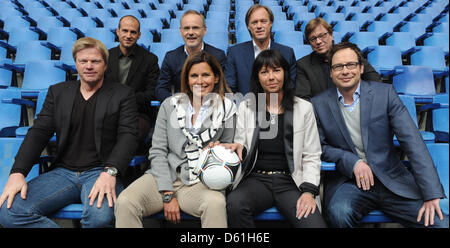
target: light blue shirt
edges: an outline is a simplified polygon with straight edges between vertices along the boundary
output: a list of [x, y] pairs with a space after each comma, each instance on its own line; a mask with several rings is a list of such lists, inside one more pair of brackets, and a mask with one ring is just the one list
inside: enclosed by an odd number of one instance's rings
[[338, 99], [338, 100], [345, 108], [346, 109], [350, 112], [352, 112], [358, 103], [360, 98], [360, 83], [357, 88], [353, 95], [353, 102], [350, 104], [345, 104], [344, 102], [344, 98], [337, 87], [336, 91], [337, 89]]

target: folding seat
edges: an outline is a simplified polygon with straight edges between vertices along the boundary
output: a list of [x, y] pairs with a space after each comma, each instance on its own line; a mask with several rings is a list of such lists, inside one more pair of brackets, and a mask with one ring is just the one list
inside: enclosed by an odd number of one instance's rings
[[66, 26], [70, 26], [71, 22], [70, 21], [75, 18], [79, 17], [83, 17], [83, 15], [81, 12], [74, 8], [65, 8], [67, 9], [62, 9], [58, 10], [58, 19], [62, 21]]
[[449, 143], [449, 114], [448, 101], [446, 107], [439, 108], [432, 110], [432, 123], [433, 131], [436, 137], [436, 141]]
[[448, 68], [445, 61], [445, 54], [441, 47], [431, 46], [418, 46], [414, 52], [410, 55], [411, 65], [426, 66], [430, 67], [436, 75], [441, 75], [447, 73], [448, 76]]
[[378, 38], [376, 33], [372, 32], [355, 32], [349, 39], [349, 41], [355, 44], [365, 53], [370, 50], [379, 45], [378, 42]]
[[154, 34], [147, 28], [141, 28], [141, 35], [137, 43], [142, 46], [148, 50], [149, 50], [150, 45], [153, 43], [155, 35], [157, 35], [158, 38], [156, 39], [160, 39], [160, 34]]
[[248, 29], [245, 27], [243, 27], [236, 30], [236, 42], [239, 43], [240, 43], [251, 40], [251, 35], [249, 33]]
[[[299, 5], [290, 5], [290, 6], [287, 11], [288, 17], [288, 19], [292, 19], [295, 14], [300, 15], [307, 13], [308, 13], [308, 9], [307, 6]], [[298, 2], [296, 1], [295, 1], [293, 2]]]
[[221, 49], [226, 53], [228, 47], [229, 41], [229, 35], [227, 31], [223, 30], [224, 31], [213, 31], [207, 32], [204, 38], [205, 42], [217, 48]]
[[72, 49], [75, 42], [76, 41], [70, 41], [62, 43], [60, 52], [60, 56], [59, 61], [64, 69], [69, 72], [74, 72], [76, 73], [75, 61], [74, 61], [72, 53]]
[[153, 36], [157, 35], [160, 36], [163, 29], [163, 25], [162, 21], [158, 18], [156, 18], [149, 16], [151, 17], [143, 18], [140, 21], [141, 30], [142, 29], [146, 29], [152, 32]]
[[75, 32], [79, 35], [84, 35], [85, 32], [90, 28], [95, 28], [97, 27], [97, 23], [90, 17], [75, 17], [70, 20], [70, 26], [71, 30]]
[[104, 43], [107, 48], [111, 48], [114, 44], [116, 36], [110, 29], [106, 28], [88, 28], [85, 33], [85, 37], [90, 37], [99, 40]]
[[416, 66], [411, 65], [407, 66], [402, 66], [400, 69], [398, 74], [394, 74], [392, 79], [393, 85], [397, 93], [400, 94], [410, 95], [414, 96], [416, 103], [432, 103], [433, 98], [436, 94], [435, 84], [433, 74], [431, 67], [425, 66]]
[[162, 33], [161, 34], [161, 41], [162, 43], [171, 42], [175, 42], [181, 45], [182, 43], [183, 45], [184, 41], [180, 34], [180, 32], [178, 29], [172, 30], [174, 29], [163, 29]]
[[379, 21], [383, 21], [390, 22], [394, 28], [403, 24], [404, 24], [404, 19], [401, 15], [397, 14], [389, 13], [380, 18]]
[[[0, 137], [15, 137], [15, 130], [20, 126], [21, 120], [21, 106], [17, 104], [12, 103], [11, 99], [21, 99], [21, 94], [19, 89], [12, 87], [4, 89], [0, 89]], [[2, 151], [0, 149], [0, 154]]]
[[396, 14], [397, 14], [401, 16], [403, 20], [408, 21], [417, 14], [415, 12], [416, 7], [398, 7], [391, 13]]
[[327, 14], [331, 14], [336, 13], [336, 7], [334, 6], [317, 6], [314, 11], [315, 15], [318, 17], [322, 17]]
[[162, 21], [164, 26], [167, 27], [168, 27], [170, 22], [171, 16], [169, 12], [165, 10], [151, 10], [151, 11], [144, 13], [148, 16], [146, 17], [158, 18]]
[[342, 13], [327, 13], [323, 16], [322, 17], [323, 19], [332, 26], [336, 25], [339, 22], [341, 22], [345, 21], [345, 15]]
[[160, 68], [161, 68], [164, 58], [167, 52], [176, 48], [180, 46], [180, 44], [178, 43], [172, 42], [168, 42], [166, 43], [155, 43], [151, 44], [150, 48], [150, 52], [154, 53], [158, 58], [158, 63]]
[[[8, 138], [2, 137], [4, 138], [0, 138], [0, 192], [3, 192], [3, 189], [9, 177], [11, 168], [14, 163], [15, 157], [18, 151], [23, 140], [23, 138], [8, 137]], [[37, 165], [33, 166], [29, 173], [27, 174], [26, 181], [28, 181], [35, 177], [39, 175], [39, 164], [35, 164]]]
[[27, 62], [31, 61], [50, 60], [51, 58], [51, 49], [47, 47], [42, 45], [40, 41], [35, 41], [24, 41], [20, 42], [17, 46], [16, 57], [15, 55], [14, 65], [21, 66], [19, 67], [24, 66]]
[[399, 48], [395, 46], [377, 46], [367, 54], [367, 59], [370, 64], [383, 76], [387, 76], [396, 73], [396, 69], [398, 66], [402, 66], [402, 59], [401, 52]]
[[48, 32], [51, 28], [58, 27], [63, 27], [64, 23], [61, 21], [55, 16], [45, 16], [47, 17], [42, 17], [38, 19], [37, 24], [37, 28], [39, 32], [48, 33]]
[[[5, 64], [11, 65], [11, 60], [9, 59], [3, 58], [1, 59], [0, 60], [0, 90], [3, 88], [7, 88], [11, 86], [12, 86], [12, 71], [6, 67], [5, 68]], [[0, 50], [1, 52], [1, 48]]]
[[292, 49], [293, 48], [296, 60], [297, 60], [303, 57], [308, 55], [313, 51], [310, 45], [303, 45], [299, 44], [297, 45], [292, 45]]
[[444, 33], [432, 33], [432, 35], [427, 38], [423, 39], [425, 40], [423, 41], [425, 46], [432, 46], [441, 47], [447, 57], [449, 54], [449, 35]]
[[355, 21], [359, 23], [360, 30], [362, 30], [366, 29], [368, 25], [369, 25], [376, 20], [373, 14], [369, 13], [356, 13], [346, 20]]
[[210, 32], [221, 31], [228, 32], [229, 24], [229, 20], [227, 19], [223, 19], [223, 17], [218, 17], [220, 18], [206, 18], [205, 22], [206, 26], [207, 27], [211, 27], [211, 29], [208, 29], [207, 35], [209, 31]]
[[99, 21], [103, 23], [105, 19], [112, 17], [112, 13], [106, 9], [93, 9], [95, 8], [91, 9], [87, 12], [88, 16], [92, 18], [97, 21]]
[[[399, 95], [400, 100], [401, 100], [407, 109], [411, 117], [417, 128], [418, 128], [418, 124], [416, 107], [415, 102], [414, 96], [406, 95]], [[435, 137], [434, 133], [420, 130], [421, 131], [419, 131], [425, 143], [434, 143], [435, 141]], [[394, 136], [394, 145], [398, 146], [400, 144], [399, 143], [395, 135]]]
[[11, 15], [13, 16], [7, 16], [4, 20], [3, 31], [7, 33], [10, 33], [15, 31], [16, 29], [21, 28], [29, 28], [30, 26], [30, 22], [25, 19], [21, 16], [15, 15]]
[[413, 34], [408, 32], [393, 32], [391, 33], [393, 34], [386, 38], [386, 42], [385, 40], [387, 46], [394, 46], [399, 48], [403, 55], [411, 51], [410, 50], [416, 46], [416, 43], [415, 38]]
[[111, 29], [109, 30], [115, 31], [118, 27], [118, 26], [120, 19], [119, 17], [110, 17], [103, 20], [103, 27], [106, 28]]
[[384, 37], [386, 37], [392, 33], [394, 29], [394, 27], [393, 23], [386, 21], [374, 21], [374, 22], [368, 25], [367, 27], [367, 31], [370, 32], [375, 32], [377, 35], [379, 39], [382, 39]]
[[[35, 109], [34, 119], [36, 119], [38, 114], [39, 114], [42, 109], [47, 93], [48, 89], [42, 89], [44, 90], [39, 90], [36, 101], [35, 107], [34, 111]], [[18, 137], [25, 137], [28, 131], [31, 126], [19, 126], [15, 131], [15, 136]]]
[[57, 83], [62, 82], [66, 80], [66, 72], [58, 67], [56, 61], [50, 60], [42, 60], [38, 61], [30, 61], [25, 64], [25, 68], [23, 80], [21, 89], [22, 97], [27, 98], [36, 98], [39, 92], [39, 90], [46, 89], [50, 86]]
[[46, 45], [54, 49], [60, 49], [63, 43], [68, 42], [75, 42], [77, 39], [77, 34], [67, 27], [53, 27], [48, 30], [47, 35], [47, 41]]
[[170, 24], [169, 28], [172, 29], [179, 29], [180, 27], [180, 19], [178, 18], [174, 18], [176, 19], [172, 19], [170, 20]]
[[308, 22], [316, 17], [314, 13], [306, 12], [308, 13], [295, 13], [293, 17], [294, 24], [295, 26], [297, 31], [301, 31], [304, 32], [305, 27]]
[[444, 188], [444, 192], [447, 197], [443, 199], [440, 199], [440, 206], [441, 210], [445, 215], [449, 216], [449, 197], [448, 199], [449, 193], [449, 144], [437, 143], [432, 144], [426, 144], [437, 170], [438, 175], [441, 182]]
[[415, 38], [416, 39], [417, 39], [421, 36], [426, 33], [426, 28], [427, 28], [426, 24], [418, 22], [406, 22], [405, 24], [400, 27], [399, 31], [402, 32], [409, 32], [413, 34]]
[[340, 22], [336, 24], [333, 28], [333, 30], [341, 33], [342, 37], [343, 41], [344, 40], [348, 37], [352, 36], [355, 33], [359, 32], [359, 25], [357, 22], [353, 21], [343, 21], [345, 22]]
[[49, 10], [46, 8], [44, 8], [43, 6], [39, 8], [29, 8], [25, 10], [29, 14], [25, 17], [32, 20], [29, 21], [31, 22], [35, 22], [37, 23], [39, 19], [40, 19], [43, 17], [52, 17], [53, 15], [53, 13]]
[[433, 32], [444, 33], [449, 34], [449, 22], [443, 22], [439, 24], [433, 28]]
[[8, 38], [8, 42], [0, 41], [0, 45], [10, 50], [15, 51], [17, 46], [20, 42], [27, 41], [38, 40], [39, 38], [39, 34], [33, 31], [28, 27], [21, 27], [23, 28], [18, 28], [11, 32], [10, 33]]
[[272, 25], [272, 32], [283, 31], [295, 31], [295, 26], [293, 21], [289, 20], [281, 20], [275, 19]]
[[281, 30], [283, 31], [279, 31], [275, 32], [274, 37], [274, 41], [285, 45], [290, 46], [294, 44], [302, 44], [304, 43], [303, 38], [303, 33], [298, 31], [290, 31], [284, 30], [286, 31]]
[[[229, 17], [230, 13], [226, 11], [219, 11], [209, 10], [206, 15], [206, 20], [215, 20], [213, 19], [225, 20], [227, 22], [229, 21]], [[228, 26], [228, 22], [226, 25]]]
[[431, 14], [417, 14], [409, 20], [412, 22], [418, 22], [423, 23], [428, 27], [429, 25], [433, 23], [433, 19], [435, 15]]

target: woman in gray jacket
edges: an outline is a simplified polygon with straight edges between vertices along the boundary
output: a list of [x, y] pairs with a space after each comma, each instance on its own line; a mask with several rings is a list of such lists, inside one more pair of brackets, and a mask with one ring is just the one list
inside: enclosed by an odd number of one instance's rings
[[223, 192], [212, 190], [200, 182], [195, 170], [200, 152], [212, 142], [229, 143], [233, 142], [236, 107], [232, 101], [225, 97], [225, 93], [231, 92], [226, 82], [220, 65], [214, 57], [206, 52], [200, 52], [188, 57], [182, 69], [181, 82], [181, 93], [166, 99], [161, 105], [156, 122], [149, 155], [151, 168], [122, 192], [117, 200], [115, 212], [116, 218], [116, 227], [142, 227], [142, 218], [164, 210], [165, 219], [174, 223], [180, 223], [180, 211], [201, 218], [202, 227], [227, 227], [226, 206], [225, 196]]

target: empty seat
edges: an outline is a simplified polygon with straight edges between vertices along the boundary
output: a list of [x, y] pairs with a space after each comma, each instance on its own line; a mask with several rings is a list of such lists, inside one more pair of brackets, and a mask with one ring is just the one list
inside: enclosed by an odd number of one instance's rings
[[277, 31], [276, 33], [275, 31], [274, 40], [275, 42], [283, 44], [289, 46], [300, 44], [304, 44], [303, 37], [303, 33], [298, 31]]
[[435, 85], [434, 81], [433, 72], [431, 68], [426, 66], [401, 66], [401, 73], [393, 75], [393, 85], [397, 93], [400, 94], [410, 95], [414, 96], [416, 103], [432, 103], [434, 95], [436, 95]]
[[[20, 126], [21, 114], [21, 106], [10, 102], [5, 100], [10, 99], [15, 99], [13, 98], [19, 99], [21, 98], [21, 94], [19, 89], [15, 88], [8, 88], [4, 89], [0, 89], [0, 137], [15, 137], [15, 129]], [[2, 150], [0, 150], [0, 153], [2, 153]]]
[[43, 46], [40, 41], [35, 41], [31, 40], [33, 41], [23, 41], [18, 44], [15, 58], [14, 63], [16, 65], [24, 65], [28, 62], [30, 61], [34, 61], [38, 62], [42, 60], [50, 60], [52, 51], [47, 47]]
[[56, 62], [51, 60], [42, 60], [38, 61], [31, 61], [26, 63], [25, 68], [21, 91], [23, 97], [31, 97], [36, 98], [39, 92], [39, 90], [46, 89], [51, 85], [61, 82], [66, 81], [66, 72], [56, 66]]
[[391, 75], [395, 73], [398, 66], [402, 66], [402, 59], [401, 52], [399, 48], [394, 46], [377, 46], [367, 54], [367, 58], [369, 63], [383, 76]]
[[150, 52], [154, 53], [158, 58], [158, 63], [160, 68], [161, 68], [163, 61], [164, 58], [167, 52], [176, 48], [180, 46], [181, 44], [174, 42], [169, 42], [167, 43], [155, 43], [151, 44], [150, 48]]
[[364, 52], [368, 49], [373, 49], [374, 47], [379, 45], [378, 42], [378, 37], [376, 33], [372, 32], [357, 32], [352, 35], [349, 39], [349, 41], [355, 44]]
[[448, 67], [446, 67], [445, 54], [441, 47], [429, 46], [417, 46], [415, 52], [411, 54], [410, 61], [411, 59], [411, 65], [426, 66], [431, 67], [434, 73], [439, 74], [447, 72], [448, 74]]
[[408, 32], [393, 32], [386, 40], [386, 45], [398, 47], [402, 53], [402, 54], [406, 54], [408, 51], [416, 46], [416, 43], [415, 38], [413, 34]]
[[433, 109], [432, 114], [432, 121], [433, 131], [436, 137], [436, 141], [449, 143], [449, 111], [448, 106], [444, 108]]
[[429, 37], [424, 39], [424, 41], [423, 41], [425, 46], [432, 46], [441, 47], [446, 55], [447, 57], [449, 54], [449, 35], [445, 33], [431, 33], [433, 34]]

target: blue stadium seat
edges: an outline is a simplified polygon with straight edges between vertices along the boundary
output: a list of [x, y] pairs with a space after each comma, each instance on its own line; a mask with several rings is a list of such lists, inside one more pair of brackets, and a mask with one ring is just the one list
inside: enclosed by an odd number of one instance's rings
[[375, 32], [378, 36], [379, 40], [380, 39], [385, 36], [390, 35], [393, 31], [394, 27], [393, 23], [386, 21], [374, 21], [374, 22], [367, 26], [367, 31], [370, 32]]
[[245, 27], [243, 27], [236, 30], [236, 43], [240, 43], [251, 40], [251, 37], [247, 28]]
[[408, 32], [392, 32], [392, 35], [388, 36], [386, 40], [386, 45], [390, 46], [394, 46], [399, 48], [402, 54], [406, 54], [411, 51], [409, 50], [416, 46], [416, 43], [415, 38], [413, 34]]
[[436, 141], [440, 142], [444, 142], [448, 143], [449, 141], [449, 113], [448, 104], [447, 102], [447, 107], [443, 108], [439, 108], [432, 110], [432, 121], [433, 131], [436, 137]]
[[12, 78], [13, 75], [11, 69], [10, 69], [4, 65], [11, 65], [11, 60], [9, 59], [3, 58], [1, 59], [0, 60], [0, 89], [5, 88], [12, 86], [13, 79]]
[[441, 182], [444, 188], [445, 194], [448, 198], [440, 199], [440, 207], [443, 213], [448, 216], [449, 214], [449, 156], [449, 144], [437, 143], [433, 144], [426, 144], [435, 165]]
[[[21, 99], [21, 94], [20, 90], [16, 88], [11, 87], [9, 88], [0, 88], [0, 137], [15, 137], [15, 130], [20, 126], [21, 116], [21, 106], [12, 102], [12, 99]], [[0, 149], [0, 153], [2, 152]]]
[[53, 27], [55, 28], [50, 28], [47, 33], [47, 38], [46, 42], [49, 47], [56, 47], [60, 49], [65, 42], [70, 42], [74, 43], [77, 39], [77, 34], [70, 30], [70, 28], [66, 27]]
[[161, 43], [175, 42], [181, 45], [182, 44], [184, 44], [184, 41], [182, 37], [181, 36], [179, 29], [174, 29], [176, 30], [170, 29], [164, 29], [161, 34]]
[[39, 92], [39, 90], [46, 89], [51, 85], [61, 82], [66, 80], [66, 72], [56, 66], [58, 61], [46, 60], [41, 60], [39, 61], [30, 61], [25, 64], [25, 68], [23, 80], [21, 89], [22, 93], [22, 97], [27, 98], [36, 98]]
[[33, 61], [50, 60], [51, 58], [51, 49], [42, 45], [41, 41], [35, 40], [31, 40], [29, 41], [24, 41], [20, 42], [17, 46], [16, 56], [14, 61], [14, 65], [20, 66], [24, 66], [27, 62]]
[[374, 49], [374, 47], [378, 46], [379, 45], [378, 41], [378, 37], [376, 33], [374, 32], [355, 32], [349, 39], [349, 41], [357, 45], [362, 51], [364, 53]]
[[224, 51], [226, 53], [229, 44], [228, 39], [229, 41], [228, 37], [229, 33], [226, 31], [208, 31], [204, 37], [204, 41], [209, 44]]
[[449, 54], [449, 35], [445, 33], [432, 33], [429, 37], [424, 39], [424, 41], [423, 41], [425, 46], [432, 46], [441, 47], [447, 57]]
[[160, 68], [161, 68], [163, 60], [167, 52], [176, 48], [181, 45], [182, 44], [180, 44], [176, 42], [169, 42], [167, 43], [155, 43], [151, 44], [150, 48], [150, 52], [154, 53], [158, 58], [158, 63]]
[[412, 54], [410, 55], [411, 65], [426, 66], [431, 67], [434, 73], [439, 75], [447, 73], [448, 76], [448, 68], [445, 61], [445, 54], [441, 47], [429, 46], [418, 46]]
[[310, 45], [303, 45], [299, 44], [296, 46], [292, 46], [292, 48], [293, 48], [296, 60], [297, 60], [303, 57], [308, 55], [313, 51]]
[[367, 54], [367, 58], [369, 62], [376, 70], [379, 73], [383, 76], [387, 76], [396, 73], [396, 67], [402, 66], [402, 57], [401, 52], [399, 48], [395, 46], [376, 46]]
[[400, 94], [411, 95], [415, 97], [415, 103], [432, 103], [433, 98], [436, 94], [433, 72], [431, 68], [426, 66], [401, 66], [401, 73], [393, 75], [393, 85], [397, 93]]
[[85, 33], [85, 36], [97, 39], [104, 43], [105, 45], [108, 49], [114, 46], [115, 44], [115, 40], [116, 36], [114, 32], [107, 28], [88, 28]]
[[333, 28], [333, 30], [341, 33], [342, 37], [342, 39], [346, 39], [346, 37], [350, 37], [351, 36], [355, 33], [357, 33], [360, 31], [359, 28], [359, 24], [355, 21], [343, 21], [345, 22], [340, 22], [336, 24]]
[[274, 41], [281, 44], [288, 45], [286, 46], [300, 45], [304, 44], [303, 35], [303, 33], [298, 31], [276, 31], [274, 35]]
[[[36, 119], [38, 114], [39, 114], [42, 109], [47, 93], [48, 89], [42, 89], [44, 90], [39, 90], [35, 107], [35, 113], [34, 118]], [[26, 135], [30, 127], [31, 126], [20, 126], [22, 127], [18, 127], [15, 131], [15, 136], [20, 138], [21, 136], [23, 139]]]
[[426, 29], [427, 27], [424, 23], [414, 22], [406, 22], [405, 24], [400, 27], [399, 31], [402, 32], [409, 32], [413, 34], [415, 39], [417, 39], [421, 36], [426, 33]]
[[[5, 185], [9, 177], [10, 171], [12, 166], [14, 162], [14, 158], [18, 151], [23, 140], [23, 138], [12, 138], [14, 137], [8, 138], [2, 137], [0, 140], [0, 192], [2, 192]], [[28, 181], [35, 177], [39, 174], [39, 165], [34, 165], [26, 178], [27, 182]]]

